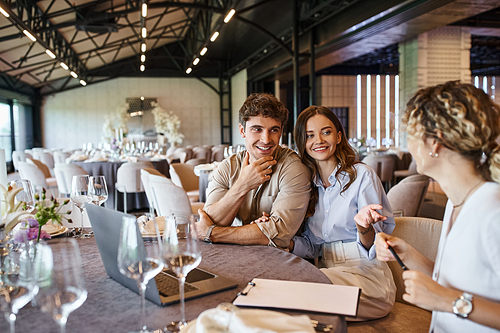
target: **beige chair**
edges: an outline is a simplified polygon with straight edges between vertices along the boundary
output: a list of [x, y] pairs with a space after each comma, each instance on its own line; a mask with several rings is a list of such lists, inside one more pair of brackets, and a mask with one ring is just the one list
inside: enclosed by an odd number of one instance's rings
[[219, 162], [223, 161], [224, 159], [224, 152], [225, 146], [216, 146], [212, 148], [212, 162], [216, 161]]
[[207, 162], [208, 161], [204, 158], [193, 158], [195, 159], [191, 159], [187, 161], [186, 160], [186, 164], [188, 164], [194, 166], [202, 164], [206, 164]]
[[420, 211], [429, 186], [429, 177], [424, 175], [417, 174], [405, 178], [399, 183], [390, 189], [387, 196], [391, 206], [394, 216], [419, 216]]
[[387, 192], [390, 188], [392, 184], [394, 171], [395, 167], [395, 162], [396, 156], [391, 154], [387, 154], [385, 155], [369, 155], [364, 158], [362, 162], [367, 165], [374, 169], [382, 182]]
[[[380, 332], [395, 333], [404, 332], [428, 332], [431, 319], [431, 312], [409, 304], [402, 299], [405, 288], [402, 276], [402, 269], [395, 261], [389, 263], [395, 282], [397, 288], [395, 305], [388, 315], [380, 319], [363, 322], [348, 322], [348, 333]], [[395, 217], [396, 227], [392, 235], [403, 239], [415, 248], [415, 249], [428, 258], [434, 261], [436, 257], [441, 230], [442, 225], [442, 221], [431, 219], [415, 217]]]
[[66, 163], [66, 159], [70, 157], [72, 153], [60, 151], [54, 151], [53, 154], [54, 161], [54, 165], [58, 163]]
[[28, 158], [32, 158], [32, 156], [30, 154], [26, 153], [23, 151], [13, 151], [12, 154], [12, 159], [14, 167], [14, 168], [17, 172], [18, 168], [18, 162], [26, 162], [27, 157]]
[[186, 153], [186, 161], [193, 158], [193, 153], [192, 149], [184, 147], [179, 147], [173, 152], [176, 153]]
[[207, 161], [211, 161], [212, 152], [211, 148], [205, 147], [196, 147], [192, 149], [193, 151], [193, 159], [204, 159]]
[[72, 180], [74, 175], [88, 175], [88, 172], [77, 164], [55, 163], [54, 169], [55, 177], [56, 178], [59, 192], [62, 197], [70, 197], [71, 192]]
[[194, 166], [184, 163], [172, 163], [170, 166], [170, 174], [172, 182], [176, 185], [184, 189], [188, 196], [191, 202], [195, 202], [199, 201], [199, 177], [194, 174]]
[[397, 183], [399, 179], [403, 179], [404, 178], [418, 173], [417, 170], [416, 160], [413, 157], [412, 159], [408, 169], [404, 170], [395, 170], [394, 173], [394, 184], [396, 184]]
[[173, 153], [167, 156], [167, 160], [169, 164], [171, 164], [177, 160], [178, 161], [181, 163], [185, 163], [187, 158], [187, 153], [185, 152], [180, 152], [178, 153]]
[[158, 215], [163, 216], [169, 215], [173, 212], [180, 212], [197, 214], [198, 209], [202, 209], [204, 204], [200, 202], [191, 203], [186, 193], [182, 188], [175, 185], [170, 179], [156, 175], [149, 175], [149, 184], [151, 188], [151, 191], [155, 208], [157, 209]]
[[161, 173], [157, 170], [153, 168], [140, 169], [141, 181], [144, 188], [150, 209], [150, 213], [153, 213], [155, 208], [154, 203], [153, 196], [151, 191], [151, 187], [149, 183], [149, 178], [151, 175], [155, 175], [161, 177], [165, 177], [166, 179], [166, 176]]
[[43, 188], [44, 189], [48, 190], [47, 197], [51, 196], [57, 197], [57, 181], [53, 178], [46, 178], [42, 170], [39, 169], [35, 164], [31, 164], [26, 162], [18, 162], [19, 172], [21, 179], [26, 179], [30, 180], [34, 188], [34, 191], [40, 194]]
[[114, 206], [117, 210], [118, 197], [117, 192], [123, 193], [124, 203], [124, 212], [127, 213], [127, 193], [141, 193], [145, 192], [143, 185], [142, 186], [140, 171], [141, 169], [150, 168], [155, 168], [151, 162], [138, 162], [134, 163], [128, 162], [130, 163], [125, 163], [120, 166], [117, 171], [117, 181], [115, 184], [115, 198]]

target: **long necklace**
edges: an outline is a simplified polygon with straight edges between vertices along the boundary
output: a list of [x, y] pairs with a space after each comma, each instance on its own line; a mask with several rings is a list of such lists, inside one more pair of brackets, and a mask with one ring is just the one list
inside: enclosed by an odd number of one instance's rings
[[463, 205], [473, 191], [479, 187], [484, 181], [482, 180], [480, 180], [478, 184], [477, 184], [472, 188], [470, 189], [462, 201], [462, 202], [456, 205], [453, 205], [453, 207], [454, 209], [459, 207]]

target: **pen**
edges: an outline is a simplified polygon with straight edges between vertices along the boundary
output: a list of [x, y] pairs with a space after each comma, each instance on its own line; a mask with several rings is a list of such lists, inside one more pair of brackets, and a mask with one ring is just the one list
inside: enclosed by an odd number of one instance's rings
[[[397, 254], [395, 250], [389, 244], [389, 247], [388, 247], [390, 251], [391, 252], [398, 263], [404, 271], [409, 270], [409, 269], [403, 262]], [[374, 230], [377, 235], [379, 232], [374, 225]]]

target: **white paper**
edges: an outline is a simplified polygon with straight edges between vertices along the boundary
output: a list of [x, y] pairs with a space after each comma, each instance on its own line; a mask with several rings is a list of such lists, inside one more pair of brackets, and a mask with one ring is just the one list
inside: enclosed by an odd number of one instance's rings
[[359, 299], [360, 289], [357, 287], [317, 283], [261, 279], [256, 278], [251, 281], [256, 285], [250, 289], [246, 295], [239, 295], [232, 304], [239, 306], [264, 307], [300, 310], [335, 314], [351, 316], [356, 316]]

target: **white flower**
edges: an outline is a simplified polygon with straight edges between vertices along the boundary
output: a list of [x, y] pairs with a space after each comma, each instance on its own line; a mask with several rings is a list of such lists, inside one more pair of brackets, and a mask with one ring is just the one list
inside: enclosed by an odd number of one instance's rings
[[102, 127], [103, 135], [103, 140], [106, 142], [111, 143], [116, 134], [115, 129], [122, 129], [123, 133], [126, 134], [128, 133], [128, 129], [127, 124], [131, 117], [128, 112], [129, 108], [129, 103], [125, 103], [117, 108], [115, 113], [110, 115], [105, 116], [105, 120]]
[[155, 128], [158, 133], [163, 133], [169, 143], [182, 143], [184, 136], [183, 134], [179, 133], [180, 124], [181, 124], [179, 117], [172, 112], [173, 111], [168, 112], [161, 108], [158, 103], [153, 102], [151, 105], [154, 107], [152, 111], [154, 118]]
[[5, 227], [5, 233], [10, 232], [21, 220], [26, 218], [33, 217], [33, 215], [23, 210], [23, 206], [22, 202], [15, 204], [15, 196], [24, 188], [17, 188], [9, 186], [7, 190], [3, 185], [0, 185], [0, 190], [2, 191], [3, 197], [1, 206], [2, 208], [1, 212], [2, 218], [0, 222], [0, 227]]

